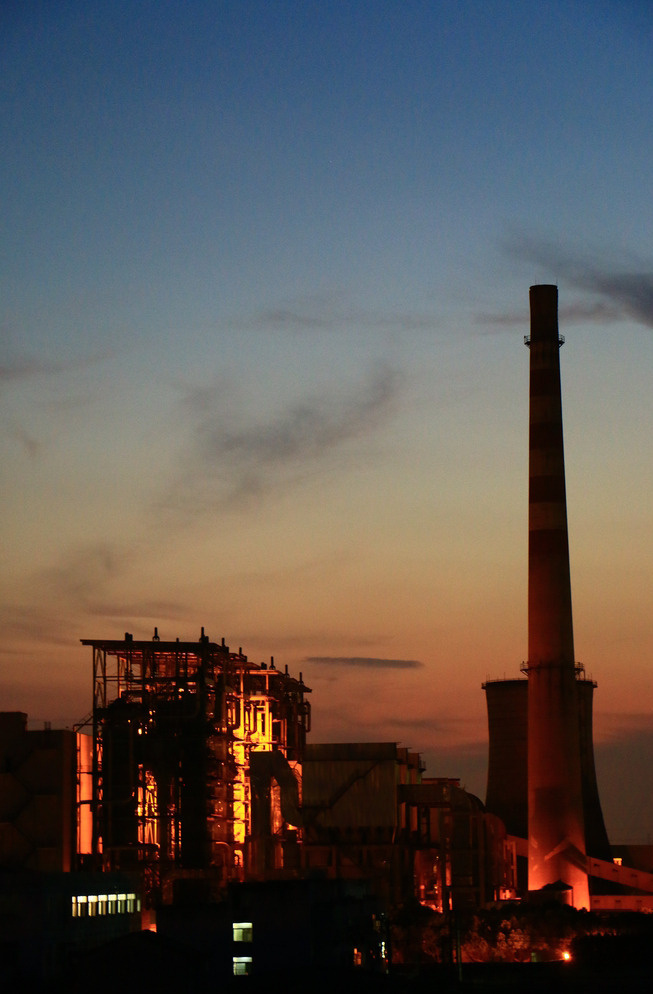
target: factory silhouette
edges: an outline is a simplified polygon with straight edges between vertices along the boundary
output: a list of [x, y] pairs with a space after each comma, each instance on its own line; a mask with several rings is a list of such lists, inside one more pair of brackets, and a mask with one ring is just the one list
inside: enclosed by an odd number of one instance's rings
[[6, 902], [28, 894], [29, 911], [5, 941], [19, 975], [27, 959], [38, 978], [55, 974], [67, 956], [130, 931], [151, 930], [181, 942], [212, 943], [216, 976], [231, 977], [287, 966], [290, 945], [296, 969], [347, 966], [384, 971], [389, 960], [388, 914], [415, 903], [443, 915], [517, 902], [551, 902], [587, 910], [653, 911], [653, 853], [646, 847], [618, 851], [610, 846], [600, 805], [592, 741], [593, 682], [575, 660], [565, 486], [557, 286], [531, 286], [529, 460], [528, 657], [518, 677], [484, 683], [490, 731], [486, 803], [464, 790], [454, 777], [427, 777], [419, 754], [391, 742], [310, 744], [310, 689], [284, 667], [254, 661], [201, 631], [198, 641], [133, 638], [81, 640], [92, 651], [93, 711], [77, 729], [28, 731], [24, 712], [0, 713], [0, 892]]

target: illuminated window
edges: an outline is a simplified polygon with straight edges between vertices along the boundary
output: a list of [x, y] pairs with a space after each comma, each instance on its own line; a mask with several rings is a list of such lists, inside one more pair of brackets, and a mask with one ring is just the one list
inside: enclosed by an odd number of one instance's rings
[[117, 896], [117, 913], [120, 914], [124, 913], [127, 909], [126, 907], [127, 895], [123, 893], [121, 895], [120, 892]]
[[77, 895], [76, 897], [72, 897], [72, 913], [73, 917], [86, 917], [88, 913], [88, 908], [87, 897], [84, 895]]
[[622, 866], [622, 857], [614, 857], [613, 859], [613, 863], [618, 866]]
[[107, 914], [107, 895], [100, 894], [97, 898], [98, 905], [97, 910], [98, 915], [103, 916]]
[[233, 976], [242, 975], [248, 975], [251, 973], [252, 965], [252, 957], [233, 957]]
[[97, 915], [98, 901], [97, 895], [89, 895], [88, 898], [88, 916], [93, 917]]
[[116, 913], [116, 894], [109, 894], [108, 897], [108, 913], [111, 915]]
[[233, 923], [233, 941], [238, 942], [252, 942], [253, 926], [251, 922], [241, 922], [239, 923]]

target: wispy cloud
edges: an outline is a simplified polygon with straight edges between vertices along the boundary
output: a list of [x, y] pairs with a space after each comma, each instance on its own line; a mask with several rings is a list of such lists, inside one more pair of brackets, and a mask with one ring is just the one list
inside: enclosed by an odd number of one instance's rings
[[[94, 402], [91, 393], [80, 394], [78, 385], [71, 386], [70, 378], [66, 374], [79, 371], [101, 361], [105, 356], [75, 357], [65, 361], [54, 361], [27, 355], [10, 355], [0, 358], [0, 391], [4, 408], [10, 409], [14, 396], [30, 395], [30, 404], [26, 414], [24, 404], [21, 414], [9, 413], [1, 419], [0, 430], [16, 443], [33, 459], [39, 457], [52, 441], [52, 425], [60, 423], [60, 416], [91, 406]], [[23, 423], [23, 417], [38, 427]], [[43, 414], [48, 419], [44, 423]]]
[[[624, 315], [622, 309], [602, 301], [590, 302], [575, 302], [570, 305], [559, 306], [559, 318], [562, 323], [611, 323], [623, 320]], [[498, 328], [519, 326], [527, 329], [529, 321], [529, 315], [528, 306], [516, 311], [478, 314], [476, 318], [477, 323]]]
[[107, 541], [83, 544], [63, 552], [52, 566], [30, 574], [26, 584], [15, 589], [13, 601], [0, 607], [0, 623], [8, 637], [20, 644], [26, 640], [34, 644], [76, 645], [81, 632], [89, 625], [92, 630], [102, 618], [121, 623], [150, 622], [154, 625], [160, 624], [162, 619], [183, 621], [193, 615], [191, 608], [180, 600], [148, 596], [147, 590], [132, 597], [124, 597], [124, 585], [133, 581], [134, 571], [148, 551], [147, 546], [140, 546], [137, 553], [133, 544]]
[[334, 385], [333, 391], [313, 394], [300, 400], [291, 400], [268, 415], [251, 423], [247, 404], [233, 402], [232, 394], [204, 387], [184, 397], [187, 443], [182, 472], [185, 480], [193, 478], [192, 492], [178, 480], [171, 489], [162, 505], [194, 512], [216, 508], [243, 507], [270, 495], [282, 485], [286, 488], [318, 472], [354, 446], [359, 459], [361, 455], [360, 443], [377, 432], [392, 415], [400, 392], [401, 374], [396, 370], [384, 365], [371, 371], [366, 379], [347, 391], [343, 385]]
[[30, 597], [25, 596], [22, 602], [8, 602], [0, 608], [0, 622], [6, 640], [0, 650], [2, 655], [24, 653], [23, 642], [34, 644], [65, 645], [69, 646], [75, 644], [75, 638], [71, 628], [68, 612], [59, 610], [56, 606], [45, 606], [42, 599], [32, 589]]
[[18, 443], [31, 458], [36, 458], [40, 453], [43, 446], [42, 442], [20, 425], [10, 425], [7, 432], [8, 436]]
[[51, 593], [50, 597], [59, 597], [84, 609], [92, 611], [94, 602], [103, 600], [105, 593], [110, 585], [123, 577], [132, 560], [132, 555], [118, 544], [105, 541], [88, 544], [66, 553], [62, 560], [42, 574], [43, 585], [50, 587]]
[[475, 724], [466, 716], [446, 715], [438, 713], [420, 716], [408, 716], [404, 717], [394, 714], [388, 718], [395, 729], [420, 729], [426, 732], [441, 734], [458, 735], [462, 732], [467, 733], [470, 726]]
[[611, 321], [629, 319], [653, 329], [653, 267], [635, 259], [628, 260], [628, 266], [617, 264], [612, 258], [601, 259], [595, 254], [579, 252], [552, 242], [523, 235], [510, 236], [504, 243], [505, 250], [513, 257], [529, 261], [563, 277], [566, 284], [598, 296], [601, 300], [596, 302], [572, 304], [568, 310], [561, 309], [561, 316], [571, 319]]
[[23, 356], [9, 359], [0, 362], [0, 382], [9, 382], [28, 379], [57, 372], [60, 368], [57, 364], [33, 357]]
[[348, 667], [357, 667], [375, 669], [414, 669], [422, 667], [423, 663], [417, 660], [411, 660], [373, 657], [353, 657], [314, 656], [303, 659], [304, 663]]
[[321, 456], [350, 439], [357, 437], [376, 427], [386, 411], [394, 393], [395, 375], [387, 369], [376, 375], [354, 395], [336, 402], [330, 397], [312, 397], [283, 410], [270, 422], [225, 432], [217, 425], [205, 425], [202, 440], [202, 454], [210, 460], [221, 462], [226, 459], [236, 464], [254, 466], [277, 465], [319, 460]]
[[7, 383], [55, 375], [87, 368], [110, 357], [110, 353], [86, 356], [82, 355], [74, 356], [64, 361], [55, 361], [39, 356], [21, 354], [5, 355], [0, 360], [0, 383]]
[[354, 327], [372, 329], [403, 331], [432, 330], [438, 326], [437, 315], [423, 311], [399, 311], [377, 309], [347, 304], [340, 296], [318, 295], [262, 309], [234, 322], [234, 327], [243, 330], [306, 332], [325, 331], [337, 331]]

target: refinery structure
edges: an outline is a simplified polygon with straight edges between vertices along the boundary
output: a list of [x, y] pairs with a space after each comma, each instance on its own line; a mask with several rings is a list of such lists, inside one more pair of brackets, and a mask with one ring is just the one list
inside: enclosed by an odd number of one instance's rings
[[[142, 870], [150, 896], [160, 895], [161, 886], [175, 873], [202, 871], [219, 883], [242, 879], [259, 858], [252, 833], [253, 810], [262, 798], [253, 795], [252, 753], [275, 754], [277, 782], [291, 783], [295, 811], [299, 805], [302, 760], [311, 719], [305, 684], [273, 665], [251, 663], [241, 649], [233, 653], [224, 642], [212, 643], [203, 630], [197, 642], [161, 641], [156, 631], [152, 641], [137, 641], [127, 632], [123, 641], [82, 640], [92, 648], [94, 687], [90, 808], [92, 831], [91, 862], [100, 869]], [[277, 790], [269, 801], [278, 852], [265, 854], [272, 864], [282, 866], [293, 837], [283, 818]], [[262, 791], [270, 798], [271, 772]]]
[[278, 917], [272, 909], [309, 902], [330, 908], [336, 930], [336, 907], [357, 905], [360, 929], [347, 952], [358, 964], [388, 962], [383, 915], [413, 903], [443, 914], [519, 902], [557, 901], [581, 909], [653, 910], [653, 861], [648, 851], [628, 866], [614, 860], [601, 812], [592, 738], [593, 682], [575, 659], [567, 524], [556, 286], [531, 286], [529, 462], [528, 653], [520, 678], [485, 682], [489, 726], [488, 782], [485, 803], [463, 789], [456, 778], [427, 776], [419, 754], [390, 741], [310, 744], [310, 689], [285, 668], [254, 660], [201, 632], [197, 641], [164, 640], [156, 628], [151, 639], [82, 639], [91, 654], [93, 697], [91, 715], [74, 730], [28, 732], [25, 713], [0, 713], [0, 866], [5, 890], [24, 879], [55, 879], [63, 915], [71, 919], [62, 944], [98, 931], [107, 939], [118, 920], [173, 929], [174, 908], [221, 907], [233, 923], [228, 970], [250, 972], [252, 922], [263, 915], [272, 934]]

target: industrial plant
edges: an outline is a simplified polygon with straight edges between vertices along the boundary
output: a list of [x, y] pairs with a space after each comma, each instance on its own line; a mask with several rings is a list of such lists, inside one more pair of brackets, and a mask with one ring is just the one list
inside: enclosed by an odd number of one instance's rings
[[384, 973], [392, 958], [389, 923], [400, 908], [420, 907], [441, 916], [492, 908], [551, 902], [575, 909], [653, 911], [653, 865], [648, 851], [624, 864], [611, 849], [601, 812], [592, 738], [593, 682], [575, 659], [565, 485], [557, 286], [531, 286], [529, 465], [528, 658], [512, 679], [485, 682], [490, 742], [486, 801], [466, 792], [456, 778], [427, 776], [420, 754], [391, 741], [311, 744], [311, 688], [272, 659], [258, 663], [201, 630], [196, 641], [167, 640], [155, 628], [151, 638], [81, 639], [90, 654], [94, 693], [90, 715], [73, 730], [29, 730], [24, 712], [0, 713], [0, 893], [7, 908], [18, 894], [31, 894], [29, 914], [15, 916], [3, 940], [17, 964], [29, 961], [39, 976], [53, 975], [72, 950], [90, 948], [126, 932], [146, 930], [213, 950], [213, 967], [223, 978], [281, 968], [290, 930], [295, 932], [293, 962], [305, 969], [351, 966]]

